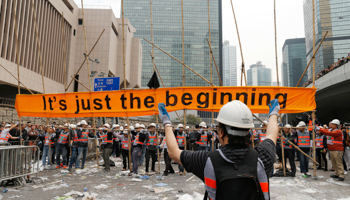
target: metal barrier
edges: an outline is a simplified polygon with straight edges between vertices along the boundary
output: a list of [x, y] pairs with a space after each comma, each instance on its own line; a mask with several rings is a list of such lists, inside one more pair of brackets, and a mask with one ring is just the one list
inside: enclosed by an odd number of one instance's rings
[[33, 159], [35, 151], [39, 151], [40, 155], [40, 149], [36, 146], [19, 146], [0, 146], [0, 184], [4, 181], [13, 179], [17, 178], [21, 178], [30, 175], [37, 175], [39, 171], [39, 157], [37, 156]]

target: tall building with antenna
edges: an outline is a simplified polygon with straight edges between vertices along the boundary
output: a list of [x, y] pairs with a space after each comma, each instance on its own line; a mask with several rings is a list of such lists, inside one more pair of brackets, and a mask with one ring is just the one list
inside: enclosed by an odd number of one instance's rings
[[[208, 14], [208, 6], [207, 1], [199, 0], [192, 0], [190, 1], [183, 1], [184, 13], [184, 28], [185, 64], [210, 81], [211, 80], [210, 61], [210, 52], [208, 42], [209, 37]], [[154, 43], [161, 48], [181, 61], [183, 60], [182, 55], [182, 18], [181, 1], [165, 0], [152, 0], [152, 11], [153, 27]], [[130, 21], [136, 29], [135, 37], [145, 38], [151, 42], [151, 28], [150, 5], [150, 0], [129, 0], [124, 2], [124, 14]], [[210, 18], [211, 45], [214, 57], [221, 77], [223, 73], [222, 68], [222, 0], [210, 0], [209, 8]], [[166, 88], [167, 87], [179, 87], [183, 86], [183, 68], [182, 64], [155, 48], [155, 63]], [[144, 40], [142, 42], [143, 51], [142, 70], [142, 80], [141, 87], [147, 87], [147, 84], [153, 73], [153, 67], [151, 55], [152, 49], [152, 45]], [[185, 86], [211, 86], [207, 82], [186, 68], [185, 71]], [[214, 63], [212, 63], [213, 84], [219, 87], [220, 81]], [[211, 120], [211, 113], [198, 111], [199, 115], [204, 119], [207, 118]]]

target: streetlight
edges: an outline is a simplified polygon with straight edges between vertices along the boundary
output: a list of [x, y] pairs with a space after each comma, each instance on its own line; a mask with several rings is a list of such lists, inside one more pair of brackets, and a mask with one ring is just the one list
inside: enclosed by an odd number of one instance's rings
[[88, 59], [92, 62], [91, 67], [90, 81], [92, 82], [92, 78], [97, 74], [97, 71], [93, 71], [93, 63], [100, 64], [100, 61], [98, 59], [92, 60], [88, 55], [87, 57], [86, 53], [82, 54], [86, 57], [84, 58], [88, 57]]

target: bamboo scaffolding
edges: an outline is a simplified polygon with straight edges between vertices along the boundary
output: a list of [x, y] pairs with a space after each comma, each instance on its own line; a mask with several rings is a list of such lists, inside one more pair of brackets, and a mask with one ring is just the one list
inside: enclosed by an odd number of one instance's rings
[[[89, 52], [86, 56], [84, 60], [81, 65], [77, 71], [74, 75], [74, 77], [79, 74], [80, 71], [84, 65], [88, 58], [88, 57], [92, 52], [99, 41], [105, 30], [104, 28], [103, 30], [96, 41], [92, 48], [91, 48]], [[66, 91], [68, 90], [74, 79], [71, 79], [71, 80], [66, 89], [64, 90]]]
[[236, 27], [237, 34], [240, 48], [242, 63], [242, 67], [241, 80], [241, 87], [242, 85], [242, 81], [243, 77], [242, 76], [244, 76], [245, 84], [247, 87], [247, 81], [245, 72], [245, 68], [243, 54], [241, 42], [239, 33], [238, 26], [235, 14], [233, 5], [232, 0], [230, 0], [233, 13], [235, 23]]
[[166, 54], [178, 62], [182, 64], [191, 71], [201, 78], [208, 83], [213, 86], [216, 86], [213, 84], [202, 76], [196, 72], [196, 71], [189, 67], [185, 64], [170, 54], [168, 53], [164, 50], [159, 47], [145, 38], [143, 38], [144, 40], [154, 46], [160, 50], [164, 53]]
[[218, 67], [216, 63], [216, 61], [212, 50], [211, 45], [209, 42], [209, 40], [207, 40], [210, 50], [210, 52], [212, 56], [213, 62], [214, 60], [214, 65], [215, 65], [218, 76], [220, 81], [220, 85], [223, 86], [223, 83], [219, 72]]
[[[183, 88], [186, 84], [185, 83], [185, 65], [184, 67], [185, 61], [185, 42], [184, 25], [184, 11], [183, 0], [181, 0], [181, 4], [182, 20], [182, 53], [183, 63], [182, 67], [183, 75]], [[183, 111], [183, 115], [184, 129], [186, 126], [186, 122], [187, 124], [186, 117], [186, 109], [184, 109]], [[185, 138], [185, 145], [184, 149], [187, 150], [186, 136]], [[186, 175], [186, 171], [184, 168], [184, 175]]]
[[[123, 59], [124, 77], [124, 91], [126, 88], [126, 66], [125, 43], [125, 35], [124, 28], [125, 30], [124, 17], [124, 0], [121, 0], [122, 19], [122, 28], [123, 46]], [[132, 171], [131, 164], [131, 145], [130, 130], [128, 136], [129, 146], [128, 144], [129, 152], [129, 164], [130, 172]], [[129, 127], [129, 118], [127, 115], [127, 123]]]
[[327, 31], [322, 39], [315, 52], [314, 52], [312, 57], [304, 71], [299, 80], [296, 86], [297, 87], [298, 87], [303, 78], [311, 63], [315, 58], [315, 56], [323, 42], [326, 37], [328, 33], [328, 31]]
[[[14, 0], [13, 5], [13, 9], [15, 25], [15, 34], [16, 50], [16, 61], [17, 65], [18, 85], [18, 94], [20, 94], [21, 93], [20, 88], [20, 80], [19, 63], [19, 53], [18, 48], [19, 50], [18, 37], [18, 29], [17, 24], [16, 7], [16, 0]], [[22, 138], [22, 128], [20, 124], [19, 131], [20, 129], [20, 138]], [[19, 124], [23, 123], [21, 122], [21, 118], [19, 118]], [[22, 147], [22, 139], [20, 139], [20, 144]]]
[[[312, 131], [313, 145], [312, 150], [313, 148], [313, 158], [316, 158], [316, 150], [315, 133], [315, 111], [312, 111], [312, 124], [313, 126]], [[314, 0], [312, 0], [313, 8], [312, 6], [313, 22], [313, 56], [315, 53], [315, 43], [316, 39], [315, 32], [315, 4]], [[313, 78], [312, 76], [313, 82], [313, 87], [315, 87], [315, 57], [313, 60]], [[313, 168], [314, 174], [314, 178], [318, 178], [316, 176], [316, 165], [314, 161]]]
[[[83, 25], [84, 37], [85, 47], [86, 57], [85, 59], [87, 64], [88, 76], [89, 84], [90, 92], [92, 87], [90, 75], [90, 70], [88, 56], [91, 53], [88, 53], [87, 44], [86, 34], [85, 23], [84, 11], [83, 0], [81, 0], [81, 5], [83, 20]], [[96, 136], [96, 131], [94, 131], [95, 141], [95, 146], [96, 156], [97, 166], [99, 170], [99, 162], [98, 155], [99, 157], [98, 150], [98, 144]], [[94, 115], [93, 118], [93, 126], [96, 127], [96, 123]], [[91, 97], [91, 92], [90, 95]], [[93, 108], [92, 109], [93, 111]]]

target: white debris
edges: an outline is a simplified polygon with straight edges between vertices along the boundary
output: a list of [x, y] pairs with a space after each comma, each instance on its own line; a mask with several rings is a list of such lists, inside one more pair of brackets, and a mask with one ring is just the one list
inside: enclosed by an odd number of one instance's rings
[[196, 192], [193, 192], [193, 195], [186, 194], [182, 195], [177, 199], [179, 200], [202, 200], [204, 197], [204, 195], [202, 195]]
[[76, 191], [72, 191], [70, 192], [65, 194], [65, 196], [71, 196], [76, 195], [80, 197], [83, 197], [85, 195], [83, 193]]
[[53, 185], [49, 187], [43, 188], [43, 191], [52, 190], [53, 189], [57, 189], [61, 188], [68, 187], [68, 184], [64, 183], [63, 183], [59, 185]]
[[317, 192], [316, 190], [312, 188], [307, 188], [309, 189], [304, 189], [300, 191], [303, 192], [313, 194]]
[[104, 184], [100, 184], [100, 185], [94, 187], [97, 189], [104, 189], [108, 188], [108, 186]]
[[345, 182], [334, 181], [334, 179], [332, 178], [328, 179], [327, 178], [327, 182], [336, 184], [342, 186], [350, 186], [350, 184], [344, 183]]
[[[22, 197], [21, 195], [14, 195], [16, 196], [11, 196], [7, 198], [13, 199], [11, 198], [17, 198], [15, 199]], [[0, 198], [1, 200], [1, 196]]]
[[70, 172], [67, 170], [61, 170], [62, 175], [63, 174], [66, 174]]
[[131, 181], [137, 182], [141, 182], [142, 180], [143, 179], [136, 178], [132, 178]]

